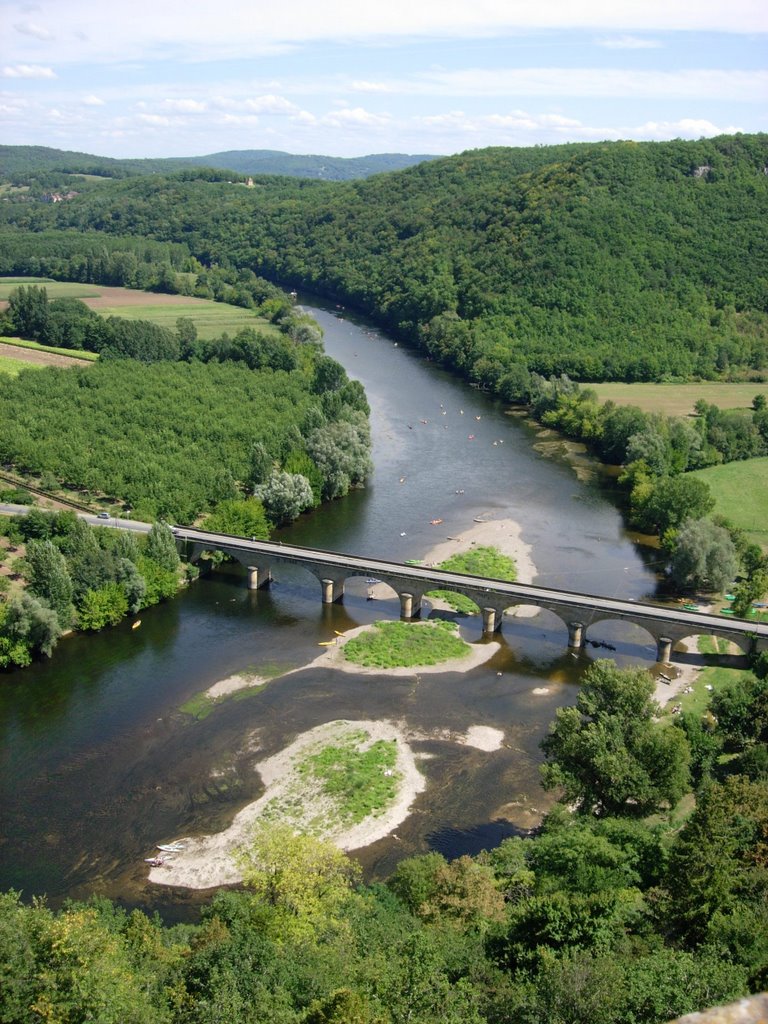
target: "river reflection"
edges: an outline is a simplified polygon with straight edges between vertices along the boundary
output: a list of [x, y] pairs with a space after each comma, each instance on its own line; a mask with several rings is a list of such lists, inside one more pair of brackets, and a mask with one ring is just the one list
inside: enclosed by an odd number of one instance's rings
[[[398, 721], [423, 738], [414, 743], [429, 784], [395, 834], [357, 853], [370, 878], [388, 873], [401, 856], [436, 848], [449, 855], [470, 852], [534, 823], [549, 799], [538, 786], [539, 743], [557, 707], [573, 702], [580, 671], [602, 651], [588, 648], [577, 658], [567, 653], [567, 628], [552, 614], [506, 620], [493, 659], [467, 674], [360, 676], [307, 666], [319, 654], [319, 643], [338, 631], [399, 614], [397, 601], [365, 601], [364, 586], [352, 587], [340, 606], [323, 607], [315, 578], [300, 569], [281, 571], [270, 590], [249, 593], [240, 567], [226, 567], [161, 607], [143, 612], [140, 630], [123, 624], [98, 636], [66, 638], [50, 661], [3, 678], [0, 690], [0, 888], [50, 894], [52, 901], [96, 891], [179, 918], [191, 912], [201, 897], [147, 884], [144, 860], [163, 839], [218, 830], [263, 789], [255, 766], [305, 731], [329, 720], [383, 718]], [[397, 560], [422, 557], [432, 544], [467, 527], [480, 513], [518, 521], [538, 571], [537, 582], [603, 595], [641, 598], [654, 592], [655, 576], [625, 532], [610, 498], [610, 480], [571, 464], [561, 452], [537, 449], [538, 429], [365, 324], [316, 305], [309, 307], [326, 331], [326, 350], [365, 385], [372, 408], [375, 471], [368, 487], [309, 515], [279, 535], [286, 542]], [[262, 691], [224, 701], [201, 721], [180, 710], [184, 702], [229, 674], [244, 671], [275, 677]], [[605, 623], [600, 634], [620, 662], [653, 662], [656, 648], [642, 631]], [[504, 747], [491, 753], [460, 745], [445, 737], [483, 724], [504, 731]], [[460, 619], [464, 639], [482, 644], [478, 619]], [[439, 537], [430, 519], [442, 519]]]

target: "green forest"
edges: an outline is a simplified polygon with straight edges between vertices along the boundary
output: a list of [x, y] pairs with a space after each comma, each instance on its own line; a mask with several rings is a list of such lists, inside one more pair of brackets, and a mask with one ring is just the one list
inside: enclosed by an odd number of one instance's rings
[[[768, 208], [768, 137], [735, 135], [694, 142], [644, 143], [624, 142], [474, 151], [351, 183], [263, 177], [250, 189], [191, 171], [175, 176], [144, 176], [91, 188], [67, 201], [54, 204], [9, 199], [0, 210], [1, 222], [28, 241], [30, 233], [64, 231], [63, 242], [87, 230], [183, 245], [203, 265], [246, 269], [291, 287], [307, 287], [359, 309], [469, 379], [514, 400], [521, 368], [547, 376], [565, 373], [578, 380], [675, 380], [761, 377], [766, 371], [765, 271], [768, 255], [764, 225]], [[21, 252], [6, 273], [27, 273]]]

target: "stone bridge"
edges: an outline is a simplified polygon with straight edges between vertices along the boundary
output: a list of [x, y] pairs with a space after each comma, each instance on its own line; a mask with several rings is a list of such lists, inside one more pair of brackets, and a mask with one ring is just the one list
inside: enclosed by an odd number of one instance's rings
[[183, 527], [174, 527], [177, 543], [185, 543], [187, 560], [194, 561], [206, 550], [220, 550], [247, 567], [249, 590], [269, 586], [273, 569], [282, 565], [301, 565], [319, 580], [323, 603], [330, 604], [342, 600], [346, 581], [355, 577], [373, 578], [389, 585], [399, 597], [402, 619], [419, 617], [424, 594], [439, 589], [465, 595], [477, 604], [481, 612], [484, 634], [492, 634], [501, 627], [504, 611], [515, 606], [534, 606], [554, 612], [567, 626], [569, 648], [578, 649], [586, 642], [588, 629], [603, 621], [621, 620], [642, 627], [655, 639], [659, 662], [670, 662], [674, 644], [694, 634], [712, 635], [733, 642], [745, 653], [768, 649], [768, 625], [678, 609], [546, 588], [527, 584], [511, 583], [432, 568], [286, 545], [270, 541], [255, 541]]

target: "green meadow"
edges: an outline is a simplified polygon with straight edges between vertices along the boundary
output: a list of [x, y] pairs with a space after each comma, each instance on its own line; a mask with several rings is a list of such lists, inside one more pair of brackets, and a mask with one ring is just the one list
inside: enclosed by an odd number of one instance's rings
[[697, 477], [708, 483], [716, 503], [715, 513], [725, 516], [736, 526], [745, 531], [752, 541], [766, 547], [768, 543], [768, 457], [757, 458], [732, 462], [695, 471], [688, 475]]
[[612, 401], [616, 404], [636, 406], [647, 412], [657, 412], [672, 416], [683, 416], [692, 414], [697, 401], [702, 399], [723, 409], [740, 408], [750, 408], [755, 395], [762, 394], [768, 399], [768, 383], [749, 382], [743, 383], [709, 382], [676, 384], [633, 383], [629, 384], [608, 382], [582, 385], [595, 391], [600, 401]]
[[178, 303], [152, 304], [153, 295], [147, 294], [147, 304], [138, 304], [134, 302], [129, 305], [100, 306], [96, 312], [105, 317], [113, 316], [131, 320], [146, 320], [175, 331], [177, 320], [182, 317], [192, 320], [201, 339], [208, 340], [226, 333], [233, 336], [245, 328], [252, 328], [264, 333], [279, 334], [277, 328], [248, 309], [206, 300], [192, 299], [188, 304]]

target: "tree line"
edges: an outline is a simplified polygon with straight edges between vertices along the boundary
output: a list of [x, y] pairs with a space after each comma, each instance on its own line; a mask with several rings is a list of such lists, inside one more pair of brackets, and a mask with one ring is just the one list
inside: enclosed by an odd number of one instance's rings
[[[41, 899], [25, 902], [13, 891], [0, 896], [0, 1018], [12, 1024], [38, 1019], [129, 1024], [261, 1024], [530, 1024], [655, 1024], [765, 989], [768, 979], [768, 919], [764, 845], [768, 818], [768, 680], [748, 673], [718, 692], [706, 714], [657, 721], [649, 674], [597, 661], [587, 674], [576, 708], [561, 708], [545, 742], [544, 783], [560, 788], [571, 807], [557, 803], [536, 833], [506, 839], [494, 849], [448, 861], [436, 851], [405, 858], [386, 880], [363, 884], [357, 863], [329, 844], [275, 823], [258, 825], [237, 856], [245, 884], [238, 890], [221, 890], [203, 905], [198, 923], [170, 925], [97, 896], [52, 911]], [[692, 782], [697, 796], [695, 809], [681, 825], [668, 813]]]

